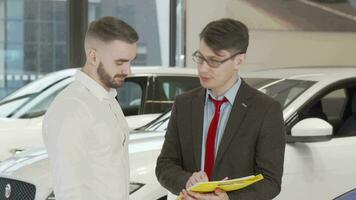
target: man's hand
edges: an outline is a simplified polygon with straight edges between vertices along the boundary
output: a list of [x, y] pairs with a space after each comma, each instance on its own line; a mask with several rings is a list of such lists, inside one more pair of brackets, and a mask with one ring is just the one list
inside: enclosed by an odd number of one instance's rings
[[210, 193], [200, 193], [184, 190], [182, 191], [180, 195], [181, 195], [181, 200], [229, 200], [229, 198], [226, 192], [220, 189], [216, 189], [214, 192]]
[[188, 189], [197, 183], [201, 182], [205, 182], [209, 181], [209, 180], [206, 173], [203, 171], [199, 171], [201, 172], [194, 172], [190, 178], [188, 180], [186, 184], [186, 189]]

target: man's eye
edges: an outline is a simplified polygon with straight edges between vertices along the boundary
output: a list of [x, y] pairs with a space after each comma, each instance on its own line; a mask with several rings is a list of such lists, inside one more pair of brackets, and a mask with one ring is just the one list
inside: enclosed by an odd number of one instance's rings
[[125, 63], [121, 62], [116, 63], [117, 66], [121, 66]]

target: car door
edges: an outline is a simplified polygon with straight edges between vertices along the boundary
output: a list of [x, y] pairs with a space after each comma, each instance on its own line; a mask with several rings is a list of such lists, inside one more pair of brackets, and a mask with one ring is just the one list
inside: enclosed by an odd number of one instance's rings
[[356, 136], [346, 137], [337, 136], [338, 129], [343, 123], [345, 113], [349, 112], [350, 107], [347, 106], [351, 100], [347, 91], [356, 86], [356, 81], [352, 80], [351, 82], [336, 84], [325, 89], [319, 94], [317, 94], [300, 109], [297, 110], [296, 115], [293, 122], [287, 122], [287, 129], [289, 137], [293, 126], [300, 121], [307, 118], [314, 117], [325, 120], [333, 126], [334, 130], [333, 136], [330, 140], [315, 142], [288, 142], [286, 147], [284, 173], [281, 193], [277, 199], [331, 199], [339, 194], [356, 187], [356, 156], [354, 155], [356, 150]]

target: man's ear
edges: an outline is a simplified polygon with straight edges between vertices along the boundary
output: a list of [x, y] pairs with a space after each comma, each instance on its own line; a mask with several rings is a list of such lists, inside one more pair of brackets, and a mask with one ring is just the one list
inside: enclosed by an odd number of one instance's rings
[[237, 55], [234, 60], [235, 69], [238, 70], [240, 68], [241, 64], [242, 64], [244, 63], [246, 58], [246, 54], [245, 53], [243, 54]]
[[90, 64], [94, 66], [98, 66], [98, 65], [100, 62], [99, 58], [97, 54], [97, 51], [96, 50], [91, 48], [90, 50], [89, 48], [88, 56], [88, 60]]

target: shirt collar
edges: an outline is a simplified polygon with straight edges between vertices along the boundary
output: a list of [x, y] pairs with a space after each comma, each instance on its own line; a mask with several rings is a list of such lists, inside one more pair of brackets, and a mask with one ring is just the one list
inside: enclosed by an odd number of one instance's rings
[[101, 101], [104, 99], [113, 98], [114, 98], [117, 96], [117, 92], [115, 89], [111, 88], [110, 88], [109, 92], [104, 89], [104, 87], [103, 87], [93, 79], [83, 72], [84, 71], [78, 70], [76, 74], [75, 75], [75, 79], [79, 81], [81, 83], [95, 96]]
[[225, 97], [231, 105], [233, 105], [235, 100], [235, 98], [240, 87], [241, 83], [242, 82], [240, 76], [238, 79], [227, 92], [223, 95], [218, 97], [214, 96], [211, 90], [209, 89], [207, 89], [206, 97], [206, 101], [208, 99], [209, 95], [213, 98], [217, 100], [221, 100]]

